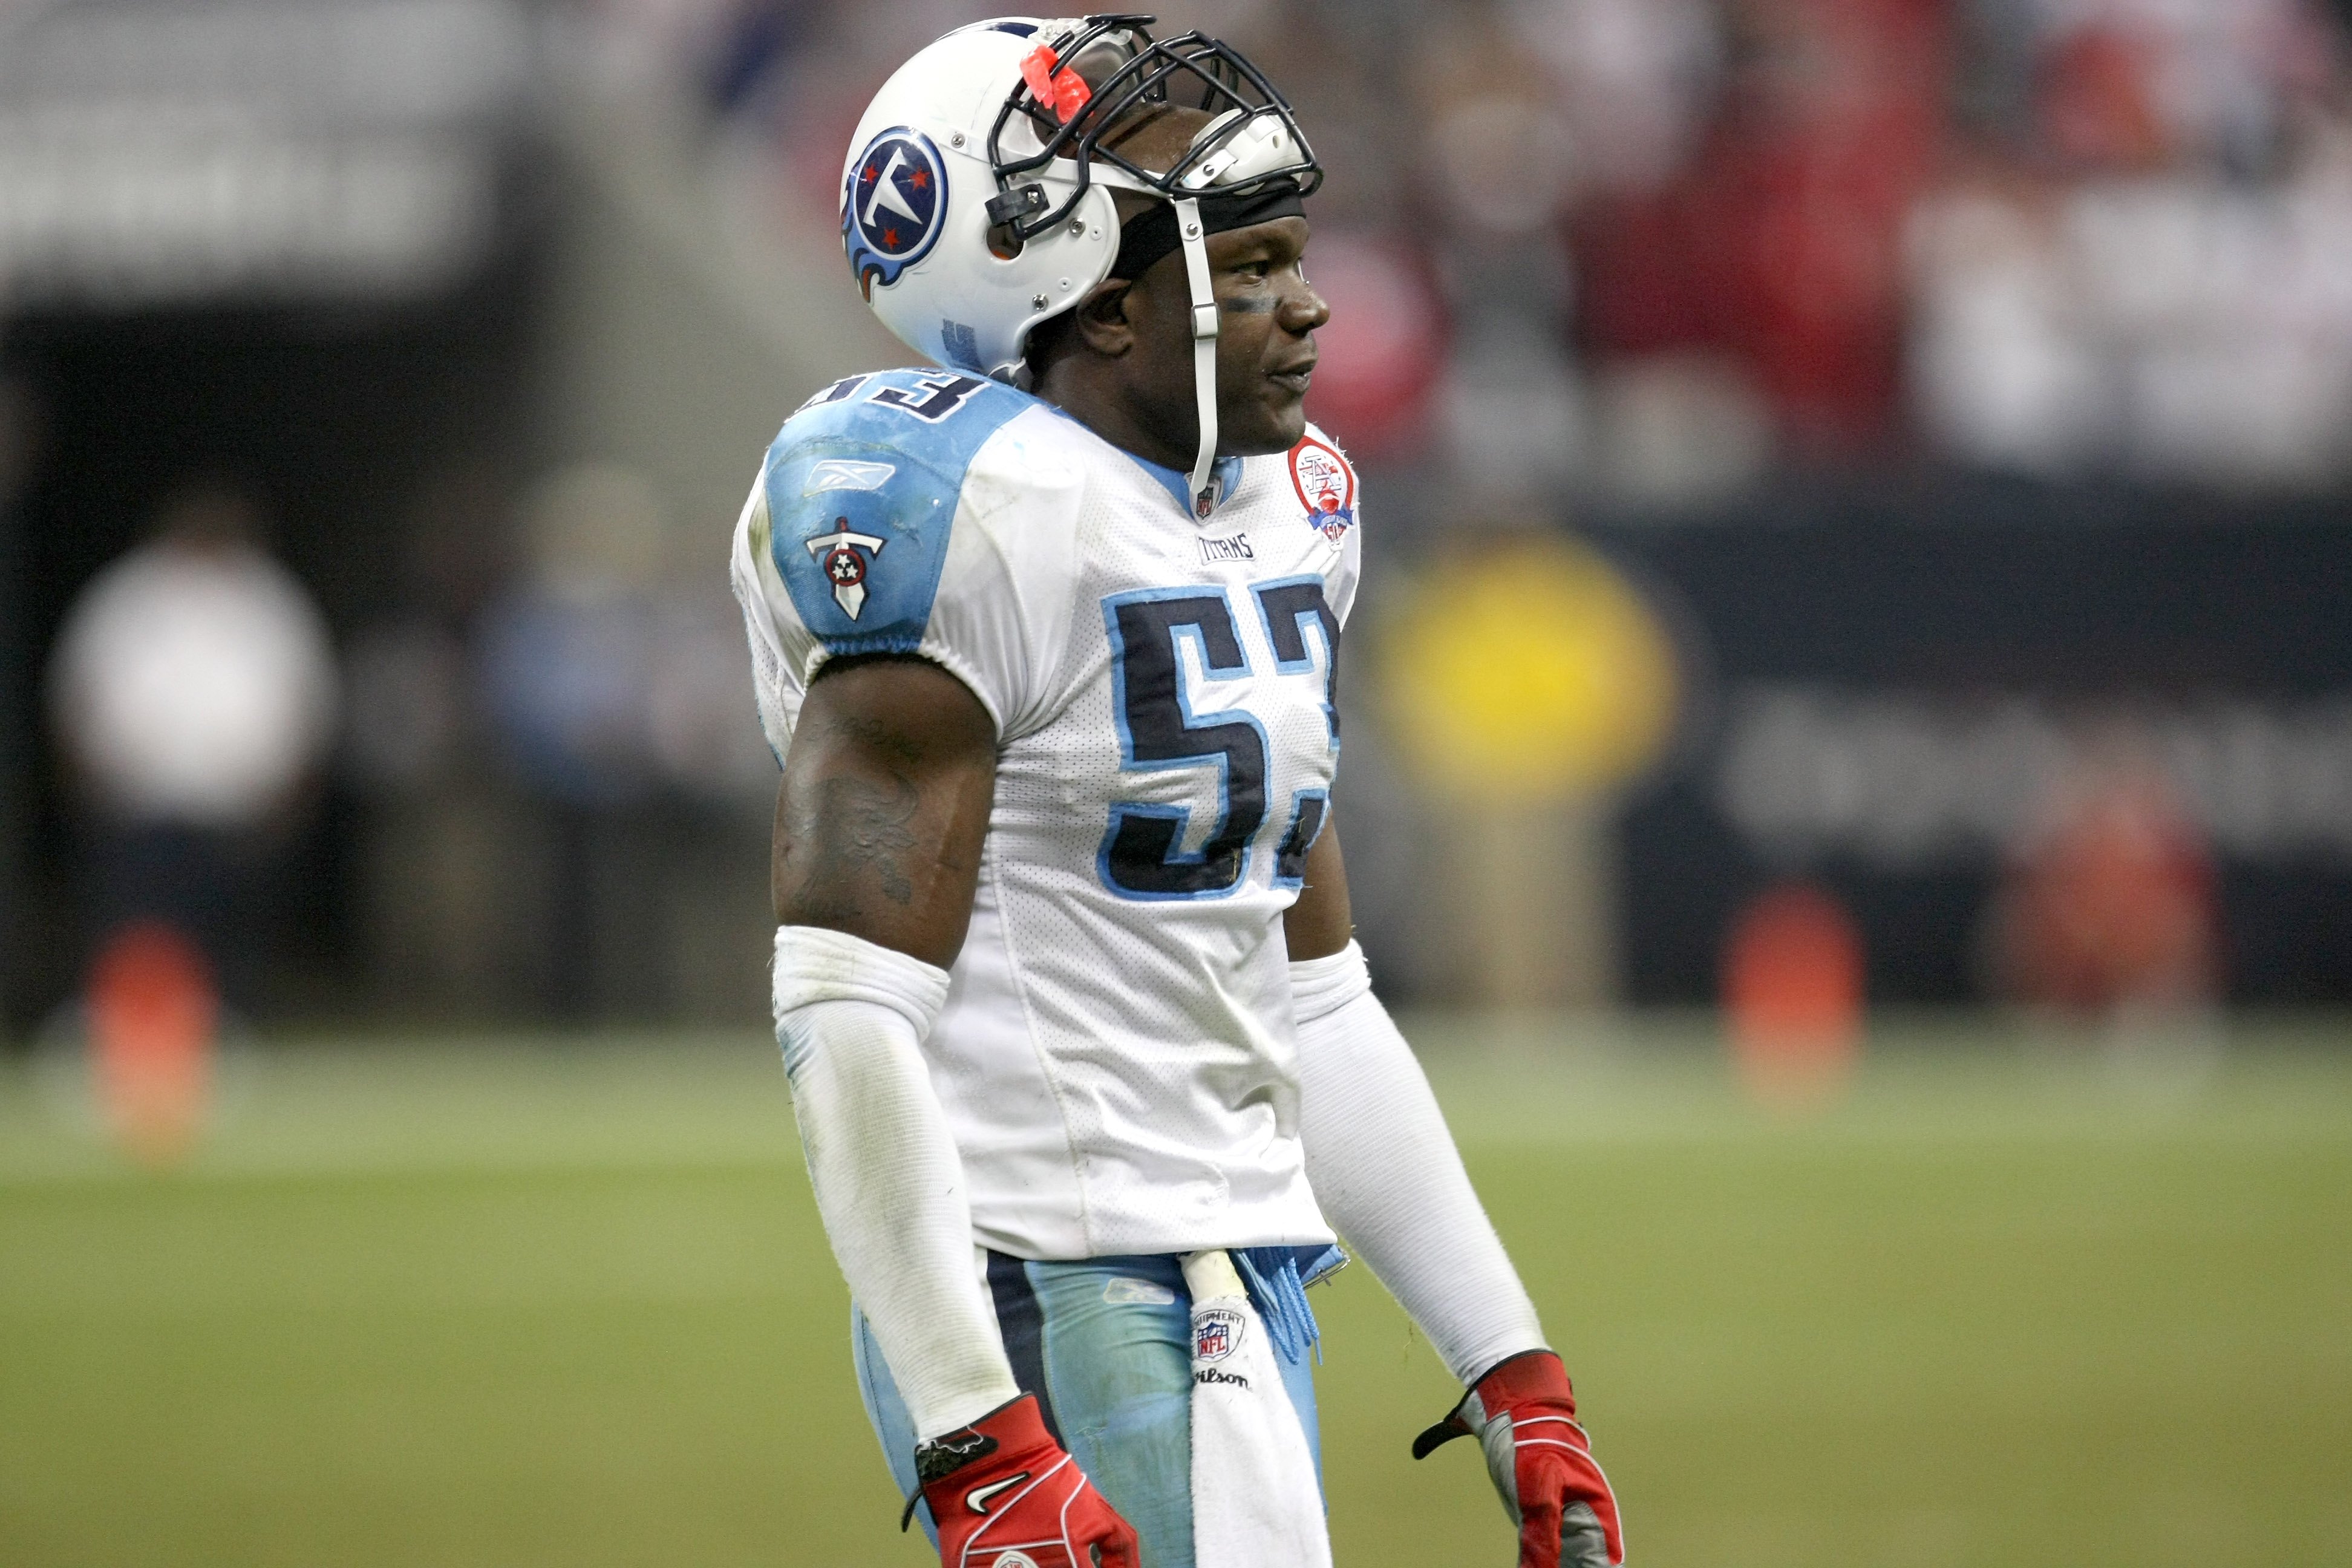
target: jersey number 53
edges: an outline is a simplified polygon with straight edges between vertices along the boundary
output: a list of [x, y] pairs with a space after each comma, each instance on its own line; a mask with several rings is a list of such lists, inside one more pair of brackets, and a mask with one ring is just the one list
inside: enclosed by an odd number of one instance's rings
[[[1225, 591], [1198, 585], [1124, 593], [1104, 600], [1123, 772], [1217, 766], [1221, 784], [1217, 825], [1196, 851], [1183, 850], [1190, 807], [1146, 801], [1113, 804], [1097, 858], [1098, 875], [1110, 891], [1131, 900], [1189, 900], [1225, 896], [1244, 885], [1253, 848], [1269, 808], [1269, 748], [1265, 726], [1247, 708], [1231, 707], [1197, 719], [1179, 645], [1192, 643], [1207, 683], [1244, 679], [1254, 672]], [[1282, 676], [1318, 674], [1310, 632], [1321, 640], [1321, 702], [1331, 748], [1339, 745], [1334, 692], [1339, 628], [1318, 576], [1305, 576], [1254, 584], [1248, 589]], [[1288, 790], [1288, 820], [1276, 852], [1275, 886], [1300, 887], [1307, 852], [1321, 828], [1328, 805], [1328, 789], [1319, 784]]]

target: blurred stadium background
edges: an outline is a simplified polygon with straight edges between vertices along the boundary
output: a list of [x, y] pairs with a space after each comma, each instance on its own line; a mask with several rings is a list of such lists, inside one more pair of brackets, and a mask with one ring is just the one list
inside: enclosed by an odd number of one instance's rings
[[[1365, 946], [1425, 1054], [1592, 1406], [1643, 1563], [2317, 1563], [2352, 1562], [2352, 5], [2304, 0], [1219, 0], [1165, 15], [1237, 42], [1291, 93], [1328, 167], [1309, 266], [1335, 309], [1309, 408], [1365, 470], [1369, 593], [1349, 632], [1347, 838]], [[729, 529], [774, 426], [824, 380], [908, 357], [866, 314], [839, 259], [833, 188], [855, 117], [898, 59], [987, 5], [960, 0], [0, 0], [0, 1563], [876, 1561], [891, 1506], [841, 1351], [844, 1300], [805, 1196], [763, 1014], [770, 758], [722, 564]], [[1325, 1382], [1345, 1561], [1482, 1561], [1502, 1546], [1482, 1482], [1407, 1472], [1402, 1440], [1447, 1401], [1436, 1364], [1360, 1274], [1318, 1296], [1340, 1332]]]

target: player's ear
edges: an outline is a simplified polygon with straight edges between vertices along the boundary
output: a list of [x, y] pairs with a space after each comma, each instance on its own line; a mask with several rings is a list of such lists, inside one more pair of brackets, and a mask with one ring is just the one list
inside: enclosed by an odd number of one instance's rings
[[1133, 347], [1137, 335], [1128, 312], [1131, 284], [1115, 278], [1099, 284], [1084, 296], [1072, 312], [1080, 338], [1090, 351], [1108, 358], [1124, 357]]

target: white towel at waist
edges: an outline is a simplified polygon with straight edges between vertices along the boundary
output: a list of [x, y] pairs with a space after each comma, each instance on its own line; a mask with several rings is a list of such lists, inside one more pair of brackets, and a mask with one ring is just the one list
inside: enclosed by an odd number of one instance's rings
[[1182, 1268], [1192, 1304], [1192, 1482], [1195, 1568], [1329, 1568], [1331, 1556], [1320, 1491], [1305, 1432], [1281, 1379], [1272, 1342], [1228, 1255], [1218, 1249], [1187, 1256]]

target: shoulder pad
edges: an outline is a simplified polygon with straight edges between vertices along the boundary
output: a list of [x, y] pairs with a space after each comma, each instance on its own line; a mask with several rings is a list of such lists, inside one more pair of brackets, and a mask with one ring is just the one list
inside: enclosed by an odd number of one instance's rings
[[762, 480], [769, 537], [751, 542], [767, 553], [803, 624], [834, 655], [915, 651], [925, 635], [966, 472], [975, 454], [995, 431], [1036, 401], [1007, 385], [952, 371], [896, 370], [846, 378], [820, 392], [789, 419], [769, 450]]

